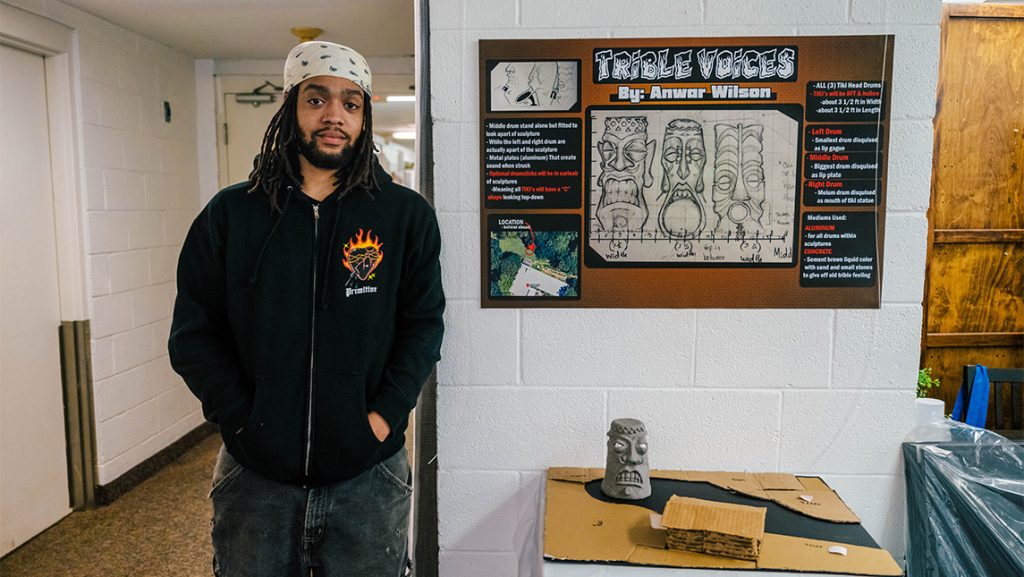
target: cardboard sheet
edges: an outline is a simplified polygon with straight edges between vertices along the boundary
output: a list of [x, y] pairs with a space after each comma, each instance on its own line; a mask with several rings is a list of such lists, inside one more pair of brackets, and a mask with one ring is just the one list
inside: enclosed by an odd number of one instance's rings
[[[651, 471], [656, 493], [678, 482], [691, 484], [694, 489], [705, 483], [723, 490], [703, 490], [707, 494], [736, 495], [746, 503], [751, 499], [762, 499], [769, 511], [759, 557], [755, 562], [721, 556], [670, 550], [665, 546], [666, 530], [652, 527], [651, 518], [655, 501], [639, 504], [600, 498], [599, 480], [603, 477], [604, 469], [554, 468], [549, 470], [544, 538], [544, 554], [547, 559], [678, 567], [737, 569], [762, 569], [889, 576], [902, 575], [902, 570], [888, 552], [878, 547], [862, 529], [856, 516], [830, 487], [818, 478], [787, 475], [716, 472]], [[777, 526], [799, 535], [768, 532], [773, 522]], [[817, 539], [807, 535], [816, 533], [844, 538], [840, 539]], [[830, 553], [829, 547], [844, 547], [846, 555]], [[800, 497], [811, 497], [810, 503]]]

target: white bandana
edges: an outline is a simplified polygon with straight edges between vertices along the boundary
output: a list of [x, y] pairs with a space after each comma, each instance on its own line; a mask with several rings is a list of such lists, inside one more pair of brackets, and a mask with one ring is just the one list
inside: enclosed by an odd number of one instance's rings
[[365, 58], [353, 49], [338, 44], [322, 41], [308, 41], [295, 46], [290, 52], [286, 60], [284, 70], [285, 93], [307, 78], [323, 75], [349, 79], [363, 89], [368, 95], [372, 95], [372, 76]]

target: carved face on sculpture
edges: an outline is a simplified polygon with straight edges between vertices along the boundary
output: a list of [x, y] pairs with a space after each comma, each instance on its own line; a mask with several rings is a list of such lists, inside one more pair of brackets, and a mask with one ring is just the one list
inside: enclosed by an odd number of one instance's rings
[[659, 214], [659, 227], [671, 238], [683, 239], [695, 237], [703, 230], [705, 222], [703, 203], [703, 173], [706, 163], [706, 158], [702, 127], [698, 122], [688, 119], [673, 119], [666, 128], [661, 161], [663, 172], [663, 177], [661, 185], [662, 195], [666, 197]]
[[608, 432], [606, 468], [605, 475], [601, 485], [603, 493], [614, 498], [632, 500], [640, 500], [650, 496], [651, 490], [649, 463], [647, 458], [648, 448], [645, 425], [641, 421], [634, 419], [615, 419]]
[[760, 231], [765, 197], [765, 181], [763, 163], [763, 126], [742, 124], [716, 124], [715, 129], [716, 153], [715, 158], [713, 195], [714, 209], [719, 218], [716, 231]]
[[604, 230], [640, 231], [648, 218], [647, 202], [644, 196], [644, 189], [654, 184], [651, 170], [655, 149], [655, 140], [647, 141], [647, 118], [640, 116], [627, 117], [609, 117], [605, 119], [605, 130], [597, 144], [597, 150], [600, 160], [600, 173], [597, 184], [603, 190], [595, 213]]

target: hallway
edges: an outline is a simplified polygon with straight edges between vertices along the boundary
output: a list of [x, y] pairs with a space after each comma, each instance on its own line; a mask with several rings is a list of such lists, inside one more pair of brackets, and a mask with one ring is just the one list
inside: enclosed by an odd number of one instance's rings
[[220, 444], [219, 436], [211, 435], [153, 476], [108, 506], [83, 512], [75, 512], [0, 561], [0, 575], [7, 577], [73, 576], [78, 577], [204, 577], [211, 574], [211, 549], [209, 536], [210, 508], [207, 496], [210, 485], [210, 477]]

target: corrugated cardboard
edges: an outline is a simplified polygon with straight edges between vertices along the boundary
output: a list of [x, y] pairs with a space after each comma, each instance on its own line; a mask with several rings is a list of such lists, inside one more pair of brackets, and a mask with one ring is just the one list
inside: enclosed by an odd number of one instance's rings
[[[608, 503], [591, 497], [586, 490], [586, 483], [603, 478], [604, 470], [589, 468], [551, 468], [548, 476], [544, 539], [545, 557], [549, 559], [623, 563], [675, 567], [784, 570], [890, 576], [903, 575], [900, 567], [885, 550], [842, 543], [764, 533], [757, 561], [750, 561], [715, 555], [666, 549], [666, 530], [651, 527], [651, 510], [641, 506], [622, 503]], [[858, 523], [857, 517], [827, 485], [816, 477], [797, 477], [774, 474], [672, 471], [651, 471], [652, 478], [707, 482], [727, 490], [776, 503], [807, 516], [836, 523]], [[846, 547], [847, 556], [829, 553], [828, 548], [837, 545]], [[799, 499], [800, 495], [812, 496], [811, 503]], [[774, 489], [766, 490], [762, 482]], [[787, 490], [774, 487], [793, 487]]]
[[666, 529], [668, 548], [693, 552], [713, 554], [748, 560], [756, 560], [764, 534], [765, 508], [717, 502], [685, 497], [673, 496], [666, 505], [660, 525]]

